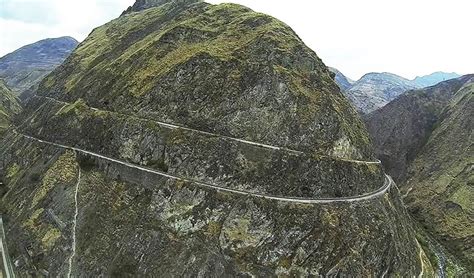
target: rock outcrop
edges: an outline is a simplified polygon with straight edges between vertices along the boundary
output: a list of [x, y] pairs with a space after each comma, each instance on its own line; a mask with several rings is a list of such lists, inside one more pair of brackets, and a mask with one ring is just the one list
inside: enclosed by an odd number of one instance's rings
[[170, 2], [128, 13], [94, 30], [64, 63], [43, 80], [17, 120], [17, 132], [10, 132], [0, 145], [0, 173], [7, 189], [0, 206], [5, 220], [11, 255], [21, 275], [78, 276], [157, 276], [161, 275], [215, 277], [238, 276], [411, 276], [432, 272], [431, 265], [416, 240], [397, 188], [385, 178], [380, 164], [376, 162], [365, 127], [335, 83], [329, 70], [287, 25], [271, 17], [234, 4], [211, 5], [203, 2]]
[[15, 51], [0, 58], [0, 76], [15, 93], [17, 95], [19, 95], [31, 87], [36, 87], [41, 80], [65, 60], [78, 44], [76, 40], [70, 37], [59, 37], [61, 38], [48, 39], [42, 40], [32, 44], [23, 47]]

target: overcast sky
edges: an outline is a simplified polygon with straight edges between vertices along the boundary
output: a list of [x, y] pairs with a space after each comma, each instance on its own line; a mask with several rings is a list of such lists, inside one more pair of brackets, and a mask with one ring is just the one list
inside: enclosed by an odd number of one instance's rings
[[[409, 78], [437, 71], [457, 72], [461, 74], [474, 73], [474, 43], [473, 26], [474, 1], [469, 0], [305, 0], [233, 0], [233, 1], [274, 16], [289, 24], [327, 65], [335, 67], [351, 78], [356, 79], [368, 72], [391, 72]], [[93, 28], [105, 23], [118, 16], [129, 5], [133, 4], [134, 0], [0, 0], [0, 57], [24, 45], [47, 37], [72, 36], [81, 41], [88, 35]], [[212, 3], [228, 2], [229, 1], [208, 0]]]

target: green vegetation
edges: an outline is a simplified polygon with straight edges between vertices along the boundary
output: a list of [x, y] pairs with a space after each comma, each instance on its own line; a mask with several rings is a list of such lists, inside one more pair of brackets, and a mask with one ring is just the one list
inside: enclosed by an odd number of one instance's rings
[[11, 120], [12, 116], [20, 112], [21, 111], [21, 107], [18, 99], [14, 96], [12, 91], [6, 86], [4, 82], [0, 78], [0, 139], [4, 131], [9, 127]]
[[446, 248], [459, 258], [464, 265], [471, 266], [470, 270], [473, 271], [474, 254], [470, 240], [474, 235], [474, 225], [472, 221], [474, 190], [472, 186], [474, 175], [472, 168], [474, 155], [471, 141], [466, 139], [472, 136], [472, 119], [474, 115], [474, 84], [471, 83], [460, 89], [454, 96], [451, 102], [443, 112], [441, 118], [426, 144], [419, 155], [414, 161], [411, 166], [412, 177], [405, 188], [413, 188], [406, 200], [407, 205], [415, 216], [431, 234], [444, 244]]
[[57, 112], [56, 115], [57, 116], [70, 115], [68, 114], [80, 115], [88, 109], [88, 107], [84, 100], [80, 98], [72, 104], [66, 105]]
[[46, 173], [42, 181], [42, 184], [36, 189], [35, 194], [32, 200], [31, 207], [32, 208], [36, 207], [40, 201], [47, 196], [48, 192], [57, 186], [66, 184], [73, 185], [77, 175], [77, 167], [76, 160], [74, 152], [68, 151], [62, 155]]
[[[63, 70], [48, 76], [41, 85], [39, 92], [59, 91], [73, 100], [79, 95], [93, 106], [106, 105], [108, 110], [132, 114], [139, 113], [147, 118], [161, 117], [170, 121], [188, 126], [192, 125], [241, 138], [260, 140], [265, 137], [272, 141], [287, 137], [306, 137], [301, 144], [301, 138], [289, 138], [285, 144], [292, 148], [300, 147], [309, 149], [315, 153], [351, 158], [372, 158], [369, 139], [362, 122], [338, 89], [325, 65], [301, 40], [287, 25], [276, 19], [235, 4], [212, 5], [204, 3], [196, 3], [192, 5], [169, 3], [139, 12], [126, 14], [94, 30], [91, 34], [73, 53], [63, 66]], [[252, 103], [244, 99], [255, 91], [267, 92], [258, 97], [262, 103]], [[232, 117], [237, 109], [253, 115], [244, 115], [240, 122], [234, 122], [224, 117]], [[257, 121], [244, 129], [238, 126], [244, 124], [245, 117], [254, 117]], [[301, 134], [292, 134], [289, 117], [298, 121], [291, 126], [298, 126]], [[196, 76], [191, 82], [179, 82], [178, 74], [188, 78]], [[194, 99], [202, 100], [189, 103], [204, 109], [193, 108], [194, 114], [186, 105]], [[284, 135], [277, 128], [262, 126], [270, 123], [280, 125]], [[67, 113], [78, 107], [66, 107], [59, 113]], [[267, 129], [276, 134], [262, 135]], [[223, 123], [233, 123], [235, 127], [228, 127]], [[271, 101], [262, 100], [266, 93]], [[232, 102], [236, 102], [234, 107], [225, 107]], [[281, 99], [281, 104], [271, 102]], [[171, 103], [177, 103], [176, 109], [172, 107]]]

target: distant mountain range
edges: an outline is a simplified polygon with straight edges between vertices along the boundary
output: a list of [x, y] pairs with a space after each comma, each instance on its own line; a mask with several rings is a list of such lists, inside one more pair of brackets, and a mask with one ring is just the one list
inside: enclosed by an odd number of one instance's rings
[[439, 83], [440, 82], [445, 81], [451, 79], [460, 77], [460, 75], [456, 73], [436, 72], [433, 73], [429, 75], [428, 75], [416, 77], [413, 81], [417, 84], [422, 87], [427, 87], [435, 85]]
[[31, 87], [36, 85], [48, 74], [64, 61], [75, 48], [78, 44], [78, 41], [71, 37], [54, 38], [45, 39], [22, 47], [15, 51], [0, 58], [0, 76], [17, 96]]
[[407, 79], [391, 73], [368, 73], [355, 82], [352, 81], [343, 74], [337, 69], [331, 68], [335, 76], [335, 80], [341, 89], [356, 107], [360, 113], [367, 114], [382, 107], [403, 93], [409, 90], [418, 89], [434, 85], [443, 81], [458, 77], [461, 75], [454, 73], [436, 72], [429, 75], [418, 77], [412, 80]]

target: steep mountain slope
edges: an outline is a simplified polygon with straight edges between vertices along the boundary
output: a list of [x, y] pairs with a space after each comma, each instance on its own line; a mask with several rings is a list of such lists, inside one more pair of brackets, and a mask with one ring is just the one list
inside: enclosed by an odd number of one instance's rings
[[433, 73], [428, 75], [416, 77], [413, 81], [415, 83], [422, 88], [432, 86], [437, 84], [441, 82], [460, 77], [460, 75], [456, 73], [452, 72], [453, 73], [439, 72], [435, 72]]
[[351, 88], [354, 82], [355, 81], [351, 80], [348, 78], [338, 70], [330, 67], [329, 70], [335, 74], [335, 81], [338, 85], [342, 91], [343, 91], [347, 90]]
[[10, 89], [6, 86], [4, 82], [0, 78], [0, 137], [3, 136], [4, 130], [9, 126], [12, 116], [20, 112], [22, 107], [20, 106], [17, 98], [13, 94]]
[[255, 276], [352, 276], [417, 275], [433, 271], [417, 241], [397, 189], [374, 158], [364, 125], [336, 85], [329, 70], [289, 27], [275, 19], [235, 4], [212, 5], [193, 1], [137, 1], [139, 8], [130, 10], [119, 18], [94, 30], [63, 64], [41, 82], [36, 96], [30, 99], [18, 120], [18, 128], [0, 143], [0, 173], [7, 190], [0, 205], [7, 229], [8, 247], [21, 275], [79, 276], [199, 276], [204, 277]]
[[455, 95], [440, 117], [442, 119], [437, 125], [426, 144], [410, 167], [409, 179], [405, 188], [409, 195], [405, 200], [413, 215], [450, 250], [463, 260], [470, 270], [474, 271], [474, 163], [473, 133], [474, 127], [474, 79], [471, 82], [463, 86]]
[[434, 86], [404, 94], [383, 108], [370, 114], [367, 120], [367, 125], [376, 148], [376, 154], [380, 157], [385, 168], [401, 185], [409, 209], [425, 228], [468, 266], [473, 265], [473, 237], [472, 178], [473, 152], [472, 148], [474, 75], [468, 75], [442, 82]]
[[413, 82], [397, 75], [389, 73], [368, 73], [354, 83], [350, 89], [344, 92], [358, 110], [362, 113], [367, 114], [384, 106], [401, 94], [409, 90], [418, 88], [419, 86]]
[[0, 76], [15, 93], [19, 94], [31, 87], [36, 85], [48, 74], [66, 59], [66, 58], [78, 44], [76, 40], [70, 37], [59, 37], [61, 38], [48, 39], [42, 40], [32, 44], [23, 47], [15, 51], [0, 58]]
[[474, 75], [467, 75], [460, 78], [446, 81], [434, 86], [418, 90], [402, 95], [384, 107], [368, 115], [366, 122], [368, 130], [371, 135], [377, 157], [379, 157], [390, 175], [398, 182], [404, 182], [406, 179], [408, 165], [414, 160], [420, 149], [424, 146], [438, 121], [443, 110], [457, 91], [465, 84], [473, 80]]

